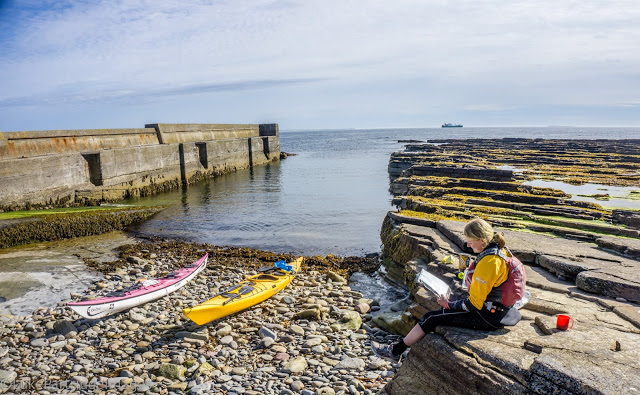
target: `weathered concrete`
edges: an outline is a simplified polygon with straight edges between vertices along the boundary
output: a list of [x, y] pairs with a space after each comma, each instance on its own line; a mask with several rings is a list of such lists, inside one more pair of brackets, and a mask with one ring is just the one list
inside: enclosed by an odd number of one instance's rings
[[0, 160], [23, 158], [74, 152], [80, 152], [120, 148], [145, 145], [153, 145], [159, 143], [156, 130], [147, 128], [139, 128], [137, 129], [110, 129], [76, 130], [26, 131], [0, 133]]
[[0, 210], [49, 206], [56, 207], [118, 200], [129, 197], [147, 195], [190, 184], [205, 178], [279, 159], [280, 150], [277, 124], [259, 125], [154, 124], [142, 129], [85, 130], [69, 131], [13, 132], [0, 133]]
[[144, 128], [154, 128], [157, 132], [160, 143], [165, 144], [171, 144], [188, 142], [207, 141], [226, 139], [230, 139], [247, 138], [260, 136], [259, 124], [249, 124], [245, 125], [237, 124], [146, 124]]

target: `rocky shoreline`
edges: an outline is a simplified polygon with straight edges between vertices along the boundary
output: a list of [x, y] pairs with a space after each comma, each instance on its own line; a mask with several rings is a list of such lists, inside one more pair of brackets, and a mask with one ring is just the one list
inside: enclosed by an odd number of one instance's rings
[[[558, 189], [526, 185], [535, 178], [574, 184], [593, 182], [609, 186], [640, 187], [640, 151], [638, 141], [486, 139], [482, 140], [442, 140], [427, 144], [409, 144], [404, 152], [394, 153], [389, 163], [390, 185], [398, 210], [387, 214], [381, 230], [385, 274], [391, 281], [410, 290], [410, 298], [385, 307], [353, 290], [345, 280], [356, 271], [371, 273], [380, 266], [377, 258], [306, 257], [301, 274], [282, 292], [252, 309], [199, 327], [180, 315], [181, 308], [203, 302], [217, 291], [276, 261], [294, 257], [255, 250], [158, 240], [122, 246], [119, 259], [111, 262], [85, 261], [105, 277], [84, 292], [72, 295], [74, 299], [99, 296], [147, 277], [157, 277], [210, 253], [210, 264], [204, 272], [184, 288], [162, 299], [101, 320], [85, 320], [63, 307], [40, 309], [27, 316], [0, 316], [0, 393], [19, 393], [272, 394], [380, 394], [467, 393], [526, 394], [532, 393], [607, 394], [640, 392], [640, 267], [640, 217], [637, 210], [608, 208], [594, 202], [578, 201]], [[437, 308], [436, 299], [414, 280], [421, 269], [428, 270], [451, 284], [455, 295], [461, 295], [456, 256], [468, 252], [461, 232], [465, 222], [474, 216], [484, 217], [505, 233], [509, 246], [526, 265], [531, 301], [521, 309], [523, 320], [516, 326], [491, 333], [443, 326], [412, 347], [402, 363], [391, 364], [370, 354], [370, 340], [391, 343], [407, 332], [426, 311]], [[570, 331], [555, 330], [555, 315], [570, 314], [576, 322]], [[603, 202], [611, 197], [599, 192], [589, 197]], [[632, 189], [629, 200], [640, 194]]]
[[202, 302], [218, 290], [237, 282], [261, 267], [290, 256], [243, 248], [227, 248], [176, 242], [157, 241], [124, 246], [117, 261], [102, 263], [92, 261], [87, 263], [106, 275], [104, 279], [94, 283], [85, 293], [71, 295], [75, 298], [91, 298], [128, 285], [141, 278], [158, 276], [192, 261], [206, 252], [210, 254], [210, 264], [195, 280], [169, 296], [116, 315], [97, 320], [83, 319], [62, 305], [51, 309], [39, 309], [26, 316], [0, 316], [0, 393], [55, 393], [236, 394], [370, 394], [378, 392], [393, 376], [398, 366], [371, 355], [368, 344], [371, 339], [388, 342], [398, 338], [370, 325], [371, 311], [379, 309], [376, 302], [351, 289], [344, 278], [356, 271], [374, 271], [378, 265], [377, 258], [312, 257], [305, 260], [301, 273], [283, 291], [254, 308], [203, 326], [196, 325], [181, 315], [181, 308]]
[[[462, 296], [458, 278], [457, 255], [471, 252], [465, 245], [463, 227], [469, 219], [478, 216], [486, 219], [505, 235], [508, 246], [525, 264], [531, 300], [520, 311], [524, 319], [517, 325], [493, 332], [441, 327], [414, 345], [393, 379], [384, 387], [383, 394], [396, 395], [434, 393], [561, 394], [632, 394], [640, 391], [640, 279], [640, 227], [638, 210], [609, 209], [594, 202], [577, 201], [561, 190], [524, 184], [534, 179], [544, 179], [566, 184], [580, 185], [591, 182], [607, 186], [629, 187], [631, 200], [640, 185], [639, 142], [631, 140], [575, 140], [484, 139], [480, 140], [441, 140], [426, 144], [412, 144], [403, 152], [393, 153], [389, 165], [391, 187], [398, 210], [387, 214], [381, 231], [385, 266], [389, 277], [411, 289], [411, 296], [404, 310], [384, 312], [373, 319], [378, 326], [394, 333], [405, 334], [426, 311], [438, 308], [435, 297], [415, 281], [420, 270], [427, 270], [451, 285], [455, 296]], [[571, 330], [562, 331], [555, 328], [557, 314], [569, 314], [576, 322]]]

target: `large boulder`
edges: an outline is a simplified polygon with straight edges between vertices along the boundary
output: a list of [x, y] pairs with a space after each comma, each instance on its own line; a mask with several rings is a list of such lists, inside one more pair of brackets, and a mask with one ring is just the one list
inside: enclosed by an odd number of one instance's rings
[[400, 312], [387, 312], [376, 315], [373, 319], [373, 322], [380, 328], [388, 332], [404, 336], [412, 329], [416, 322], [408, 319], [409, 318], [406, 313]]
[[360, 315], [357, 311], [350, 310], [343, 313], [340, 319], [340, 324], [343, 329], [353, 330], [354, 331], [360, 329], [362, 323], [362, 319]]
[[75, 327], [71, 321], [65, 320], [57, 320], [53, 325], [53, 329], [56, 333], [61, 334], [65, 336], [70, 333], [73, 332], [78, 332], [77, 328]]

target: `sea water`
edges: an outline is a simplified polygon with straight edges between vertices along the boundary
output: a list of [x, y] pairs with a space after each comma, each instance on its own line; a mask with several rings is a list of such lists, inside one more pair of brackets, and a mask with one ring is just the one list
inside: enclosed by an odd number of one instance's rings
[[[406, 129], [285, 131], [280, 132], [281, 151], [297, 154], [279, 162], [227, 174], [180, 191], [148, 198], [147, 203], [158, 200], [162, 202], [173, 201], [167, 209], [140, 225], [136, 230], [142, 234], [176, 238], [219, 245], [246, 246], [274, 251], [308, 255], [361, 255], [380, 252], [381, 244], [379, 234], [382, 222], [387, 212], [392, 209], [387, 168], [391, 152], [403, 150], [405, 144], [401, 140], [427, 141], [432, 139], [455, 138], [497, 138], [510, 137], [560, 139], [640, 139], [640, 128], [587, 128], [567, 127], [465, 128], [440, 128]], [[140, 204], [140, 200], [131, 203]]]
[[[282, 161], [239, 171], [211, 179], [185, 189], [119, 203], [130, 205], [167, 205], [166, 209], [133, 230], [137, 233], [221, 245], [243, 246], [306, 255], [361, 255], [380, 252], [380, 227], [388, 210], [392, 210], [387, 168], [390, 153], [404, 149], [403, 139], [424, 141], [447, 138], [493, 138], [512, 137], [558, 139], [640, 139], [640, 128], [524, 128], [464, 128], [451, 129], [434, 128], [410, 129], [282, 131], [280, 135], [281, 151], [297, 154]], [[64, 242], [45, 243], [14, 249], [0, 250], [0, 273], [25, 273], [22, 282], [5, 286], [0, 282], [0, 313], [25, 314], [37, 306], [53, 307], [71, 291], [81, 291], [92, 276], [76, 269], [80, 262], [78, 249], [106, 259], [114, 254], [110, 235], [73, 239], [73, 247]], [[380, 277], [359, 275], [352, 287], [384, 305], [402, 299], [404, 291], [385, 286]], [[44, 299], [35, 294], [39, 290], [46, 290], [48, 296]], [[47, 250], [47, 261], [43, 261], [43, 250]], [[104, 249], [92, 250], [104, 243]]]

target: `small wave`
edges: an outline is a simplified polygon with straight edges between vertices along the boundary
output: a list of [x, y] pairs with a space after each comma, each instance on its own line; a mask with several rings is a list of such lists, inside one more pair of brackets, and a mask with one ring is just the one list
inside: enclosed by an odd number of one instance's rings
[[245, 222], [240, 224], [239, 224], [237, 228], [240, 231], [254, 231], [265, 230], [266, 228], [264, 223], [252, 222]]

